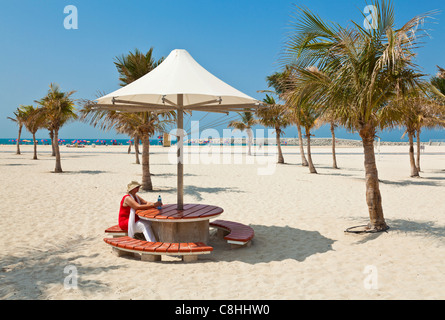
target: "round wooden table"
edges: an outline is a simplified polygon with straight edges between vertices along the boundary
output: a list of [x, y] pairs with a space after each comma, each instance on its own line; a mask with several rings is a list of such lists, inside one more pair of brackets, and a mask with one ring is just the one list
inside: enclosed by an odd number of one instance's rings
[[184, 204], [183, 210], [178, 210], [176, 204], [163, 205], [161, 209], [138, 210], [136, 213], [140, 219], [151, 221], [152, 228], [158, 241], [163, 242], [178, 243], [202, 242], [207, 244], [209, 239], [209, 220], [217, 217], [223, 213], [223, 209], [217, 206], [197, 204]]

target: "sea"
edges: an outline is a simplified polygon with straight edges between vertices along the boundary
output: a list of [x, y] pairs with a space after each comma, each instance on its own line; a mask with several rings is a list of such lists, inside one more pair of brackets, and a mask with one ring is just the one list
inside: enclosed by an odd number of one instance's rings
[[[130, 143], [134, 144], [134, 140], [124, 139], [59, 139], [59, 145], [102, 145], [108, 146], [117, 145], [129, 145]], [[189, 140], [185, 141], [185, 145], [217, 145], [221, 143], [218, 139], [218, 141], [206, 139], [200, 140]], [[0, 145], [16, 145], [17, 139], [0, 139]], [[247, 144], [236, 139], [236, 142], [226, 139], [223, 144], [232, 145], [240, 145], [244, 146]], [[160, 145], [158, 146], [163, 146], [163, 140], [158, 138], [150, 139], [150, 145], [155, 146]], [[37, 145], [51, 145], [51, 140], [49, 139], [37, 139]], [[33, 145], [32, 139], [20, 139], [20, 145]], [[174, 145], [178, 142], [176, 140], [172, 140], [170, 145]], [[142, 141], [139, 141], [140, 145], [142, 146]], [[283, 140], [283, 144], [286, 144]]]
[[[59, 145], [101, 145], [109, 146], [116, 145], [125, 145], [134, 144], [134, 140], [124, 139], [59, 139]], [[219, 141], [212, 141], [208, 139], [204, 139], [202, 140], [189, 140], [184, 143], [187, 145], [198, 145], [219, 144]], [[0, 138], [0, 145], [15, 145], [18, 139], [5, 139]], [[158, 146], [163, 146], [163, 140], [158, 138], [150, 139], [150, 145], [155, 146], [160, 145]], [[51, 145], [51, 139], [37, 139], [37, 145]], [[32, 139], [20, 139], [20, 145], [33, 145]], [[246, 143], [235, 143], [232, 141], [225, 141], [225, 144], [240, 145], [246, 145]], [[171, 145], [175, 145], [177, 142], [175, 138], [171, 140]], [[139, 141], [140, 145], [142, 146], [142, 141]]]
[[[129, 145], [130, 143], [134, 144], [134, 140], [124, 139], [59, 139], [59, 145], [73, 145], [77, 143], [79, 145], [93, 145], [91, 144], [100, 145]], [[10, 138], [10, 139], [0, 139], [0, 145], [16, 145], [17, 139]], [[51, 145], [51, 139], [37, 139], [38, 145]], [[163, 142], [162, 139], [154, 138], [150, 140], [150, 145], [162, 145]], [[33, 143], [32, 139], [21, 139], [20, 142], [21, 145], [32, 145]], [[170, 143], [175, 144], [176, 142], [175, 140]], [[140, 142], [141, 146], [142, 144], [141, 140]]]
[[[59, 139], [59, 145], [73, 145], [77, 143], [79, 145], [125, 145], [134, 144], [134, 141], [129, 139], [104, 139], [90, 138], [88, 139]], [[205, 139], [186, 139], [185, 144], [190, 145], [224, 144], [225, 145], [246, 145], [246, 140], [238, 138], [230, 139], [223, 138], [201, 137]], [[425, 143], [438, 142], [445, 143], [445, 129], [430, 129], [422, 131], [421, 138], [421, 142]], [[408, 135], [404, 134], [404, 130], [392, 130], [379, 133], [376, 141], [381, 138], [382, 141], [393, 142], [408, 142]], [[336, 128], [336, 139], [356, 140], [360, 141], [361, 139], [358, 134], [352, 134], [343, 128]], [[295, 145], [297, 135], [291, 132], [281, 138], [282, 145]], [[314, 138], [331, 138], [330, 133], [322, 127], [321, 129], [315, 131]], [[14, 138], [0, 138], [0, 145], [15, 145], [17, 140]], [[150, 145], [154, 146], [163, 144], [162, 136], [157, 136], [150, 139]], [[275, 139], [271, 137], [265, 139], [269, 141], [259, 141], [264, 139], [254, 139], [254, 143], [274, 144]], [[51, 145], [51, 139], [41, 139], [37, 139], [38, 145]], [[32, 138], [21, 139], [20, 145], [33, 145]], [[176, 137], [172, 136], [171, 145], [176, 145]]]

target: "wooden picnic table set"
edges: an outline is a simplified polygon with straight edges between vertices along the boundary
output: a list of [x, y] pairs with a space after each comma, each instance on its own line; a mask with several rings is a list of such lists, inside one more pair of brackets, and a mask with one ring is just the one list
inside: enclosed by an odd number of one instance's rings
[[135, 239], [128, 236], [126, 231], [121, 229], [118, 225], [112, 226], [104, 231], [110, 237], [104, 238], [105, 243], [111, 246], [116, 255], [121, 256], [129, 253], [140, 255], [142, 261], [161, 261], [161, 257], [166, 255], [175, 256], [180, 256], [184, 262], [198, 261], [198, 255], [209, 254], [214, 250], [209, 244], [210, 227], [218, 229], [218, 234], [225, 239], [232, 248], [245, 246], [249, 245], [254, 236], [254, 230], [249, 226], [236, 222], [221, 220], [209, 221], [220, 216], [224, 210], [218, 206], [199, 204], [184, 204], [182, 210], [175, 204], [165, 204], [159, 209], [155, 208], [135, 211], [139, 218], [150, 221], [154, 233], [158, 241], [154, 242]]

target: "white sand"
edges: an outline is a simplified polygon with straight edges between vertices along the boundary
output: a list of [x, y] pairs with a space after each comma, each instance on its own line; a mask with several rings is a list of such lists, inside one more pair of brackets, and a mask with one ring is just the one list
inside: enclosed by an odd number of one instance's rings
[[[445, 147], [426, 147], [426, 153], [422, 155], [422, 179], [409, 178], [409, 161], [406, 147], [382, 147], [378, 165], [385, 217], [391, 229], [386, 233], [359, 235], [344, 233], [345, 228], [368, 223], [368, 217], [365, 195], [362, 149], [348, 148], [337, 149], [340, 170], [330, 169], [331, 157], [329, 148], [315, 148], [313, 158], [319, 175], [310, 175], [307, 168], [300, 166], [300, 156], [296, 147], [284, 147], [285, 165], [275, 166], [273, 175], [258, 175], [258, 169], [266, 167], [256, 157], [251, 165], [244, 155], [240, 164], [186, 164], [185, 169], [185, 202], [209, 204], [223, 207], [225, 211], [219, 218], [252, 225], [256, 233], [252, 247], [232, 250], [212, 236], [213, 254], [200, 257], [197, 263], [186, 264], [173, 257], [158, 264], [115, 256], [103, 241], [105, 228], [117, 224], [118, 207], [127, 183], [132, 180], [141, 180], [141, 166], [135, 164], [134, 155], [128, 155], [125, 146], [72, 149], [61, 146], [63, 174], [53, 174], [55, 160], [50, 155], [48, 146], [38, 146], [39, 160], [32, 160], [32, 146], [22, 146], [22, 155], [15, 155], [15, 146], [0, 146], [0, 175], [2, 199], [0, 206], [2, 240], [0, 246], [0, 299], [445, 299], [445, 192]], [[155, 201], [159, 193], [165, 203], [176, 203], [176, 166], [168, 162], [168, 149], [153, 146], [150, 159], [154, 185], [157, 191], [140, 193], [146, 200]], [[77, 288], [68, 290], [64, 285], [70, 265], [78, 271]], [[366, 285], [373, 274], [373, 288]]]

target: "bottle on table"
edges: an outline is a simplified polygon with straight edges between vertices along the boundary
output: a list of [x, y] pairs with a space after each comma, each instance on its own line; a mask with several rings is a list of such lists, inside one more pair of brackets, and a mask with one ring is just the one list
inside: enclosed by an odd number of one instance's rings
[[[157, 201], [162, 204], [162, 199], [160, 194]], [[157, 207], [157, 209], [161, 209], [162, 207], [162, 205], [161, 205]]]

